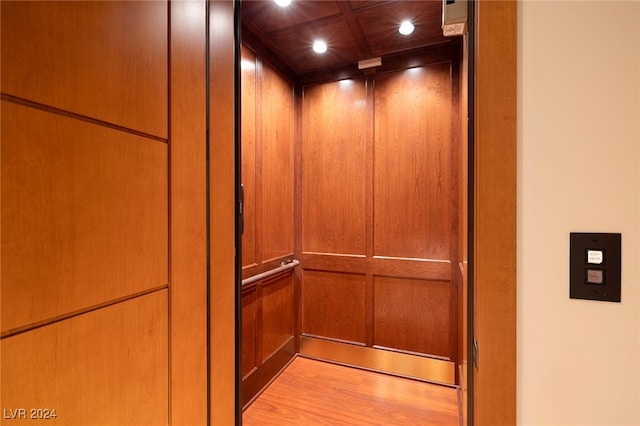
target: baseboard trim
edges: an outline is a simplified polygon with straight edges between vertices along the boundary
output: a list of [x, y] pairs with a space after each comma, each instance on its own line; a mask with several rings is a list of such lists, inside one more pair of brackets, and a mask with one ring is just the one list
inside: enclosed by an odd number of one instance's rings
[[455, 387], [455, 364], [450, 361], [367, 347], [363, 347], [349, 344], [302, 336], [300, 340], [300, 355], [306, 357], [369, 370], [434, 383]]

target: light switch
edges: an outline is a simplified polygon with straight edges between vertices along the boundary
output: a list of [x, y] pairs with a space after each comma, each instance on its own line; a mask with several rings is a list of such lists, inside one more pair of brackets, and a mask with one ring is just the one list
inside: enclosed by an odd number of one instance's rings
[[589, 284], [596, 284], [600, 285], [604, 284], [604, 271], [602, 270], [586, 269], [586, 283]]
[[621, 233], [570, 233], [570, 298], [617, 302], [621, 301]]
[[600, 250], [587, 250], [587, 263], [592, 264], [602, 264], [603, 262], [604, 256], [604, 252]]

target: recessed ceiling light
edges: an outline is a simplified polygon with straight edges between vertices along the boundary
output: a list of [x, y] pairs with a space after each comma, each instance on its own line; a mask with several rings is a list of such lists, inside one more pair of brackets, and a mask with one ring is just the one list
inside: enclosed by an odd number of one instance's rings
[[316, 40], [313, 44], [313, 50], [317, 53], [325, 53], [327, 50], [327, 45], [324, 41], [320, 40]]
[[276, 4], [280, 6], [281, 7], [285, 7], [290, 5], [292, 1], [293, 0], [274, 0]]
[[401, 24], [399, 28], [399, 32], [404, 35], [408, 35], [412, 33], [413, 32], [415, 28], [413, 24], [410, 21], [406, 20], [401, 23]]

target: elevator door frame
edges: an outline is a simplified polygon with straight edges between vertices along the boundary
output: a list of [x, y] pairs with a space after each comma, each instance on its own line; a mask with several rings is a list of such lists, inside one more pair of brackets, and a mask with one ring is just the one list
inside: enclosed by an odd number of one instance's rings
[[[515, 367], [515, 326], [516, 322], [515, 283], [516, 260], [514, 247], [516, 236], [515, 220], [516, 192], [516, 118], [517, 68], [516, 64], [517, 2], [486, 1], [476, 3], [470, 28], [472, 32], [470, 47], [469, 80], [470, 144], [470, 225], [469, 229], [470, 265], [470, 289], [473, 306], [469, 308], [469, 328], [471, 336], [488, 336], [486, 340], [481, 340], [479, 346], [484, 356], [476, 368], [470, 366], [468, 424], [488, 425], [497, 420], [506, 424], [515, 424], [516, 400]], [[234, 109], [236, 116], [235, 147], [236, 177], [235, 188], [237, 200], [239, 196], [240, 173], [239, 56], [241, 42], [240, 31], [240, 1], [236, 0], [234, 6], [236, 66], [235, 83], [236, 95]], [[235, 343], [236, 365], [241, 364], [240, 334], [241, 330], [240, 292], [241, 282], [241, 261], [237, 260], [241, 251], [239, 221], [236, 221], [236, 262], [235, 321], [236, 336]], [[236, 368], [235, 398], [236, 402], [236, 425], [242, 424], [239, 368]], [[488, 256], [501, 262], [500, 269], [483, 268], [479, 270], [474, 260], [485, 259], [492, 264]], [[216, 322], [215, 313], [211, 312], [210, 323]], [[496, 69], [503, 79], [495, 78]], [[499, 304], [503, 309], [490, 309]], [[468, 352], [467, 357], [471, 364], [472, 356]]]

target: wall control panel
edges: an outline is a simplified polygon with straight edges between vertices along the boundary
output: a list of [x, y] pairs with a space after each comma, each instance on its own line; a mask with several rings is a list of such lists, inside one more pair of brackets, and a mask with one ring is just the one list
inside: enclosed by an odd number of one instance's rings
[[616, 302], [621, 302], [621, 233], [570, 233], [570, 298]]

